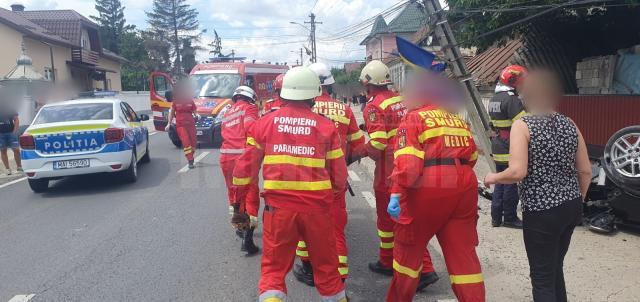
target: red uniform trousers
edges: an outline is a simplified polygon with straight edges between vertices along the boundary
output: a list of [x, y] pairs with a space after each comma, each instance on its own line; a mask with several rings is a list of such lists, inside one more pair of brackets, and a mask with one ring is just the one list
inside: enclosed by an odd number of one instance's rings
[[[345, 231], [347, 223], [346, 198], [346, 190], [335, 193], [335, 199], [330, 211], [331, 217], [333, 221], [335, 241], [339, 264], [338, 270], [342, 278], [347, 279], [349, 271], [348, 266], [348, 247], [347, 247]], [[296, 253], [303, 261], [309, 261], [309, 255], [306, 242], [302, 240], [298, 242]]]
[[334, 236], [326, 236], [326, 230], [333, 228], [333, 221], [328, 211], [309, 213], [298, 212], [280, 208], [267, 207], [263, 214], [263, 251], [261, 267], [261, 277], [259, 283], [260, 301], [272, 301], [267, 299], [274, 297], [273, 301], [283, 301], [286, 296], [287, 290], [285, 282], [285, 277], [292, 268], [295, 258], [295, 251], [297, 242], [301, 237], [305, 242], [310, 252], [309, 256], [313, 269], [315, 285], [323, 301], [346, 301], [345, 296], [344, 285], [337, 270], [338, 262]]
[[[233, 190], [233, 172], [236, 162], [239, 158], [241, 154], [220, 154], [220, 165], [227, 190], [228, 200], [231, 207], [236, 202], [241, 202], [236, 200], [235, 194]], [[257, 183], [253, 182], [249, 187], [246, 196], [245, 204], [247, 213], [252, 216], [257, 216], [259, 208], [259, 189]]]
[[[377, 161], [374, 182], [374, 189], [376, 202], [377, 222], [378, 236], [380, 237], [379, 254], [379, 261], [383, 266], [391, 268], [393, 261], [394, 246], [397, 244], [394, 241], [394, 230], [396, 223], [390, 216], [387, 211], [390, 198], [389, 188], [386, 183], [388, 178], [380, 176], [387, 174], [380, 168], [381, 163]], [[434, 272], [432, 261], [429, 252], [425, 249], [423, 253], [423, 261], [422, 272], [427, 273]]]
[[181, 142], [183, 147], [184, 153], [188, 161], [192, 161], [195, 160], [193, 156], [197, 147], [197, 142], [196, 129], [195, 124], [190, 124], [182, 124], [176, 125], [176, 130]]
[[[478, 237], [476, 227], [478, 215], [477, 210], [478, 197], [475, 176], [471, 167], [464, 167], [465, 171], [458, 177], [462, 179], [466, 178], [470, 180], [459, 187], [447, 188], [433, 187], [407, 190], [406, 195], [408, 207], [400, 210], [410, 213], [414, 220], [409, 224], [397, 224], [395, 229], [394, 274], [387, 296], [386, 302], [411, 302], [415, 294], [419, 279], [419, 274], [422, 262], [421, 256], [424, 252], [428, 242], [435, 234], [442, 249], [454, 292], [459, 302], [485, 302], [485, 291], [480, 263], [474, 248], [478, 245]], [[438, 183], [438, 179], [434, 178], [432, 183]]]

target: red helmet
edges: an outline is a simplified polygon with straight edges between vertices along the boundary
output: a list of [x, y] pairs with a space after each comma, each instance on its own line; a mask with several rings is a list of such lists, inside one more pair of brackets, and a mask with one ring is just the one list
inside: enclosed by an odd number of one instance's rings
[[523, 78], [526, 76], [527, 72], [526, 68], [519, 65], [510, 65], [501, 71], [499, 82], [510, 87], [515, 88], [519, 86], [522, 82]]
[[275, 91], [279, 91], [282, 90], [283, 84], [284, 74], [279, 74], [274, 81], [273, 87]]

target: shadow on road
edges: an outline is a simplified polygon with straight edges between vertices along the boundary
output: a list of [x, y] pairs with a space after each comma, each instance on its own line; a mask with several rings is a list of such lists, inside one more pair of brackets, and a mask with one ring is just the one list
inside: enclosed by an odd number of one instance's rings
[[47, 192], [41, 195], [44, 198], [57, 198], [67, 196], [75, 196], [95, 194], [104, 194], [116, 192], [122, 192], [149, 189], [158, 186], [171, 173], [170, 168], [169, 160], [161, 158], [157, 159], [153, 159], [149, 164], [140, 164], [138, 168], [138, 179], [136, 183], [129, 184], [124, 182], [115, 174], [108, 173], [102, 174], [82, 175], [64, 178], [58, 181], [52, 182]]

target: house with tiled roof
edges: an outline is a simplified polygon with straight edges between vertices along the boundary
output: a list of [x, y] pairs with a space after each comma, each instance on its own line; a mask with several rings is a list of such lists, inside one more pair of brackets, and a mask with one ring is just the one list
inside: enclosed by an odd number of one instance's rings
[[11, 11], [0, 7], [0, 42], [2, 46], [0, 50], [0, 78], [8, 74], [15, 65], [16, 60], [22, 53], [23, 44], [25, 54], [32, 58], [34, 70], [42, 74], [51, 81], [71, 87], [77, 91], [100, 90], [121, 90], [121, 66], [125, 59], [107, 50], [102, 48], [97, 25], [92, 21], [73, 10], [47, 10], [29, 11], [22, 5], [11, 5]]

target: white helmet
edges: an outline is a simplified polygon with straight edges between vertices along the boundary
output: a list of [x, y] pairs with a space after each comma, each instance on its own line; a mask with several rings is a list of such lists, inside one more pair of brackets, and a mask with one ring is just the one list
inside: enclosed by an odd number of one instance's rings
[[335, 82], [334, 78], [330, 70], [326, 64], [322, 63], [314, 63], [310, 65], [309, 64], [308, 68], [315, 72], [318, 76], [320, 80], [322, 86], [335, 84]]
[[363, 85], [367, 85], [384, 86], [391, 84], [391, 77], [389, 68], [380, 60], [372, 60], [363, 68], [359, 79]]
[[237, 96], [244, 96], [248, 98], [253, 102], [257, 101], [256, 100], [256, 95], [255, 91], [251, 88], [247, 86], [240, 86], [236, 88], [232, 97], [232, 100], [236, 101], [235, 100]]
[[285, 74], [283, 81], [283, 86], [280, 95], [282, 99], [296, 101], [309, 100], [321, 95], [321, 89], [319, 77], [312, 70], [307, 67], [294, 67]]

